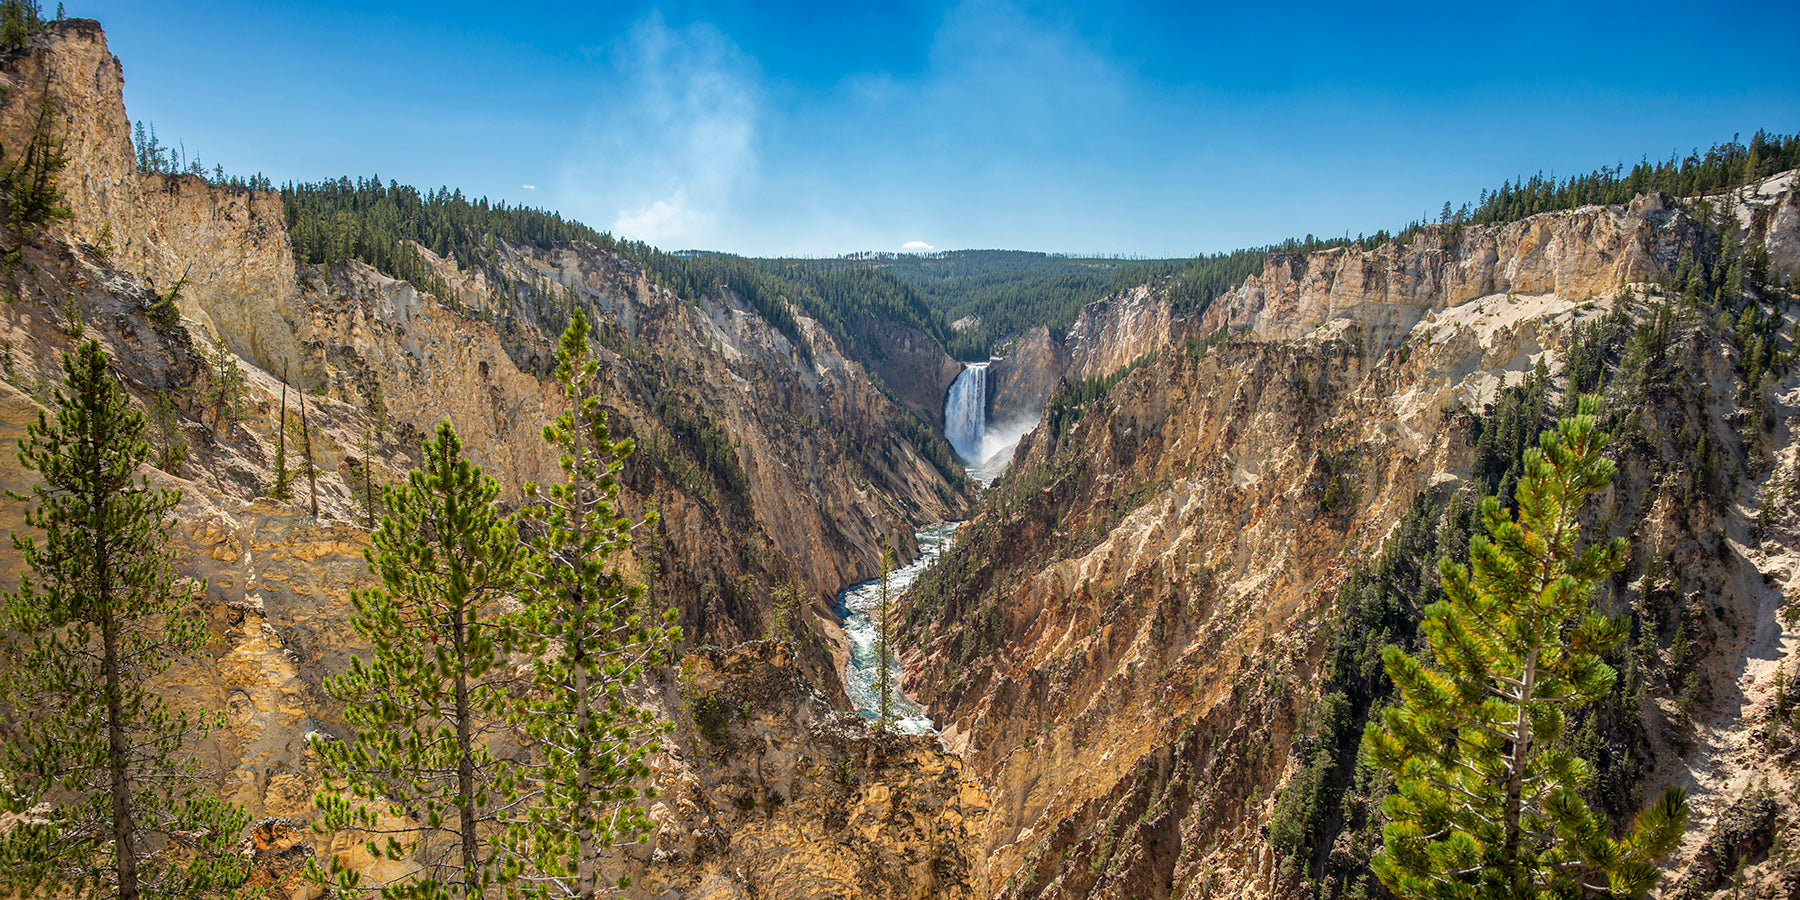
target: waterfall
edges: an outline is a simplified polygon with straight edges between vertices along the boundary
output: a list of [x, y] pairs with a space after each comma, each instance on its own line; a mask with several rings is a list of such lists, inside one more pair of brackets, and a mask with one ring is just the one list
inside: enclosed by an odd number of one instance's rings
[[981, 449], [985, 429], [986, 377], [988, 362], [969, 363], [948, 390], [944, 412], [944, 434], [964, 462], [973, 465], [982, 462]]

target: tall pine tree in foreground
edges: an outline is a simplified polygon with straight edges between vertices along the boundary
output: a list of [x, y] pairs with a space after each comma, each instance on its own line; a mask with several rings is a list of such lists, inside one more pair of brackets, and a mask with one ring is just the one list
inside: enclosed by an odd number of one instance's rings
[[176, 579], [165, 539], [180, 492], [152, 488], [138, 471], [153, 454], [141, 415], [131, 409], [98, 343], [90, 341], [62, 359], [66, 382], [53, 397], [54, 421], [41, 413], [20, 443], [20, 461], [40, 476], [25, 523], [42, 532], [42, 542], [14, 534], [25, 571], [19, 591], [5, 597], [6, 670], [0, 684], [10, 716], [0, 748], [0, 806], [24, 819], [0, 832], [0, 895], [141, 898], [203, 897], [233, 888], [244, 880], [247, 860], [233, 852], [248, 817], [198, 785], [198, 763], [183, 751], [215, 721], [170, 710], [149, 682], [179, 657], [199, 651], [206, 639], [204, 615], [191, 608], [205, 588]]
[[500, 486], [462, 456], [462, 443], [446, 421], [422, 447], [423, 466], [403, 485], [386, 488], [383, 517], [365, 557], [383, 587], [354, 594], [352, 625], [374, 648], [372, 660], [354, 659], [348, 672], [325, 680], [327, 693], [345, 703], [345, 721], [355, 730], [349, 742], [315, 738], [313, 745], [326, 771], [325, 789], [316, 796], [324, 830], [360, 830], [372, 856], [416, 861], [419, 870], [391, 884], [369, 885], [334, 858], [328, 871], [311, 864], [310, 877], [334, 880], [343, 899], [373, 893], [385, 898], [477, 898], [517, 873], [495, 841], [512, 807], [523, 795], [515, 763], [492, 756], [489, 740], [507, 730], [509, 678], [495, 603], [516, 586], [521, 548], [512, 522], [495, 508]]
[[1482, 503], [1483, 522], [1491, 537], [1471, 542], [1472, 572], [1445, 559], [1438, 564], [1447, 598], [1426, 608], [1423, 629], [1432, 652], [1431, 666], [1390, 645], [1383, 666], [1398, 688], [1402, 701], [1365, 729], [1364, 744], [1374, 764], [1395, 772], [1396, 792], [1384, 802], [1384, 848], [1370, 863], [1383, 885], [1408, 900], [1540, 900], [1589, 896], [1641, 898], [1657, 879], [1656, 861], [1677, 844], [1686, 820], [1685, 798], [1674, 788], [1637, 816], [1628, 834], [1613, 840], [1605, 817], [1590, 810], [1576, 791], [1591, 775], [1589, 765], [1558, 744], [1565, 711], [1602, 697], [1615, 675], [1599, 656], [1626, 636], [1626, 621], [1594, 612], [1590, 602], [1596, 583], [1622, 568], [1626, 547], [1622, 537], [1581, 549], [1578, 513], [1585, 497], [1608, 486], [1615, 467], [1600, 454], [1606, 438], [1594, 432], [1595, 399], [1583, 397], [1576, 414], [1540, 436], [1540, 447], [1526, 451], [1516, 520], [1491, 496]]
[[577, 309], [559, 342], [556, 374], [570, 408], [544, 429], [545, 439], [560, 449], [565, 483], [526, 486], [532, 503], [522, 511], [520, 527], [530, 548], [519, 628], [523, 648], [539, 656], [532, 689], [515, 710], [522, 728], [542, 755], [535, 777], [542, 793], [510, 840], [529, 863], [522, 884], [530, 896], [590, 899], [625, 885], [625, 880], [606, 874], [606, 856], [613, 844], [631, 841], [653, 825], [636, 801], [647, 794], [637, 785], [650, 773], [645, 759], [668, 726], [657, 723], [651, 711], [634, 705], [627, 693], [679, 638], [672, 611], [657, 617], [642, 613], [644, 587], [618, 570], [618, 558], [630, 550], [634, 525], [621, 508], [619, 475], [633, 442], [613, 439], [595, 389], [599, 365], [589, 356], [587, 317]]

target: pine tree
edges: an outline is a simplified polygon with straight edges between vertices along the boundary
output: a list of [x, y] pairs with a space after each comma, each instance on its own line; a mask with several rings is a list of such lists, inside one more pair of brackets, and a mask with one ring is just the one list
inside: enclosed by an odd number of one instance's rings
[[882, 730], [893, 730], [897, 719], [894, 710], [895, 679], [893, 670], [894, 660], [894, 618], [889, 580], [895, 567], [895, 557], [889, 541], [884, 537], [882, 541], [880, 587], [877, 607], [875, 611], [876, 653], [878, 688], [877, 723]]
[[631, 549], [633, 524], [620, 508], [620, 471], [634, 444], [613, 439], [594, 387], [598, 366], [589, 354], [587, 318], [578, 309], [558, 343], [556, 373], [570, 408], [544, 429], [545, 439], [560, 448], [566, 483], [526, 486], [533, 503], [522, 511], [521, 527], [530, 549], [520, 625], [521, 649], [540, 655], [529, 699], [518, 706], [521, 729], [534, 739], [544, 758], [537, 779], [542, 792], [524, 824], [512, 833], [513, 847], [529, 861], [532, 872], [525, 880], [528, 895], [590, 899], [627, 883], [604, 874], [604, 852], [616, 843], [628, 843], [653, 825], [635, 800], [650, 795], [637, 785], [649, 772], [645, 759], [667, 727], [630, 701], [627, 692], [680, 638], [672, 610], [653, 620], [637, 614], [644, 588], [618, 572], [615, 559]]
[[276, 430], [277, 443], [272, 462], [272, 483], [269, 490], [268, 496], [274, 499], [285, 501], [293, 498], [292, 483], [295, 474], [287, 463], [287, 441], [289, 422], [286, 406], [287, 385], [284, 377], [278, 416], [278, 426]]
[[1526, 450], [1524, 476], [1516, 486], [1517, 520], [1492, 496], [1482, 502], [1482, 520], [1491, 537], [1470, 542], [1473, 572], [1444, 558], [1438, 566], [1447, 598], [1427, 607], [1422, 627], [1432, 651], [1433, 667], [1390, 645], [1383, 663], [1403, 701], [1367, 727], [1363, 741], [1373, 763], [1396, 773], [1396, 792], [1384, 802], [1384, 848], [1370, 863], [1381, 882], [1402, 898], [1522, 900], [1601, 893], [1617, 898], [1640, 898], [1657, 879], [1656, 860], [1674, 847], [1685, 823], [1685, 800], [1675, 788], [1638, 815], [1629, 834], [1612, 840], [1606, 818], [1590, 810], [1576, 791], [1590, 776], [1589, 765], [1558, 744], [1566, 709], [1589, 703], [1607, 693], [1615, 674], [1599, 657], [1626, 636], [1626, 621], [1594, 612], [1590, 600], [1596, 584], [1624, 565], [1626, 546], [1622, 537], [1580, 549], [1578, 514], [1584, 497], [1609, 485], [1615, 468], [1599, 454], [1606, 438], [1594, 432], [1595, 399], [1583, 397], [1576, 414], [1540, 436], [1540, 447]]
[[181, 428], [181, 421], [173, 403], [166, 394], [159, 393], [152, 397], [147, 405], [149, 426], [155, 448], [151, 464], [168, 473], [178, 475], [180, 468], [187, 458], [189, 447]]
[[375, 468], [376, 462], [374, 458], [377, 447], [375, 433], [375, 424], [372, 420], [367, 425], [358, 442], [360, 461], [356, 463], [356, 491], [357, 501], [365, 519], [366, 527], [373, 528], [380, 512], [382, 503], [380, 486], [376, 480]]
[[310, 427], [306, 407], [306, 394], [303, 390], [299, 394], [299, 417], [303, 470], [309, 482], [309, 500], [311, 517], [316, 521], [319, 514], [317, 484], [317, 468], [310, 433]]
[[335, 880], [341, 897], [477, 898], [515, 873], [499, 850], [500, 816], [519, 795], [516, 766], [489, 753], [489, 738], [507, 729], [508, 685], [503, 636], [493, 603], [516, 585], [521, 549], [512, 521], [495, 508], [500, 486], [462, 456], [462, 445], [448, 421], [422, 446], [423, 469], [411, 472], [407, 483], [386, 489], [386, 511], [365, 555], [382, 588], [354, 594], [353, 628], [374, 646], [372, 660], [353, 659], [348, 672], [325, 680], [327, 693], [345, 703], [345, 720], [354, 732], [349, 741], [315, 738], [313, 745], [327, 773], [326, 787], [315, 798], [325, 829], [357, 829], [366, 835], [371, 856], [416, 860], [421, 870], [398, 882], [369, 887], [335, 858], [328, 871], [312, 865], [313, 878]]
[[242, 405], [246, 391], [246, 380], [234, 354], [221, 342], [201, 350], [206, 375], [201, 394], [203, 402], [215, 411], [210, 433], [215, 436], [222, 423], [239, 421], [242, 414]]
[[207, 639], [204, 615], [190, 608], [206, 587], [176, 579], [165, 539], [180, 492], [151, 488], [138, 471], [152, 456], [142, 416], [131, 409], [98, 343], [89, 341], [64, 358], [65, 384], [53, 394], [54, 421], [42, 414], [20, 442], [20, 461], [42, 478], [25, 522], [42, 533], [42, 542], [14, 534], [25, 572], [18, 592], [5, 596], [9, 669], [0, 680], [6, 707], [16, 712], [0, 745], [0, 806], [24, 819], [0, 832], [0, 895], [147, 898], [205, 896], [242, 883], [245, 860], [232, 852], [248, 816], [200, 788], [197, 763], [183, 748], [216, 724], [216, 717], [169, 710], [149, 682], [179, 657], [199, 651]]
[[[64, 142], [54, 136], [53, 125], [60, 117], [51, 103], [40, 101], [36, 123], [29, 137], [23, 155], [14, 160], [0, 147], [0, 194], [5, 200], [3, 210], [6, 223], [17, 243], [5, 251], [5, 264], [16, 265], [22, 261], [24, 236], [35, 228], [72, 215], [56, 182], [57, 176], [69, 161]], [[29, 3], [8, 2], [3, 5], [5, 22], [0, 43], [12, 41], [21, 23], [37, 22], [35, 6]], [[25, 19], [14, 14], [22, 8], [28, 13]], [[29, 39], [29, 31], [18, 40]]]
[[793, 640], [795, 636], [794, 618], [798, 611], [804, 593], [797, 576], [790, 576], [789, 580], [776, 587], [772, 593], [771, 614], [766, 639], [781, 641]]

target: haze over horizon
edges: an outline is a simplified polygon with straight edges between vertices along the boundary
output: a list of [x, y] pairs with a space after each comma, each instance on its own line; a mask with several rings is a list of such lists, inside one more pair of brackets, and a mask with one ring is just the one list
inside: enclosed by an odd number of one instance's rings
[[868, 250], [995, 248], [1167, 257], [1401, 226], [1513, 178], [1664, 158], [1763, 129], [1790, 133], [1800, 126], [1800, 85], [1780, 46], [1800, 29], [1800, 7], [1738, 2], [1707, 11], [1669, 5], [1519, 6], [1502, 12], [1422, 5], [1380, 11], [1338, 6], [1197, 9], [1140, 2], [1072, 7], [990, 0], [863, 5], [696, 2], [559, 5], [533, 16], [502, 17], [492, 5], [194, 2], [179, 17], [151, 4], [104, 0], [66, 7], [68, 15], [98, 18], [125, 67], [127, 112], [205, 163], [282, 182], [369, 175], [550, 209], [619, 235], [670, 249], [714, 249], [750, 255], [831, 255]]

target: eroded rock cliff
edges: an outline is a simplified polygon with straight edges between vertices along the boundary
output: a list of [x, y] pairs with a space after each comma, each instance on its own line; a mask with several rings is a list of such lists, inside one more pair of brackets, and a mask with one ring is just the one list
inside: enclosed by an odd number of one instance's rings
[[[1686, 784], [1695, 797], [1690, 844], [1668, 865], [1719, 870], [1715, 857], [1756, 861], [1752, 880], [1778, 886], [1792, 861], [1721, 849], [1760, 827], [1752, 847], [1796, 830], [1793, 808], [1780, 802], [1755, 807], [1754, 829], [1725, 814], [1765, 794], [1793, 796], [1800, 771], [1793, 754], [1756, 756], [1754, 749], [1793, 740], [1773, 710], [1777, 677], [1793, 679], [1800, 636], [1777, 612], [1798, 593], [1792, 539], [1776, 525], [1748, 531], [1759, 510], [1787, 522], [1787, 470], [1800, 385], [1792, 371], [1760, 392], [1746, 382], [1728, 322], [1670, 312], [1681, 302], [1640, 281], [1669, 275], [1706, 229], [1668, 199], [1646, 197], [1627, 207], [1578, 210], [1465, 233], [1448, 251], [1429, 233], [1412, 245], [1274, 258], [1263, 275], [1219, 299], [1194, 331], [1218, 340], [1164, 346], [1161, 360], [1128, 376], [1061, 435], [1035, 432], [954, 549], [909, 597], [908, 682], [993, 796], [985, 875], [994, 894], [1023, 897], [1281, 895], [1346, 892], [1349, 883], [1308, 886], [1317, 869], [1282, 858], [1270, 841], [1270, 821], [1304, 764], [1341, 582], [1381, 551], [1414, 504], [1443, 509], [1487, 485], [1474, 480], [1490, 403], [1563, 367], [1576, 344], [1589, 348], [1615, 306], [1609, 365], [1633, 372], [1613, 387], [1620, 481], [1590, 513], [1590, 528], [1627, 535], [1640, 555], [1602, 601], [1657, 624], [1638, 650], [1644, 695], [1623, 705], [1640, 725], [1601, 725], [1605, 777], [1630, 781], [1648, 797], [1664, 783]], [[1740, 193], [1737, 239], [1788, 252], [1797, 235], [1778, 226], [1795, 200], [1786, 175]], [[1341, 821], [1324, 832], [1332, 879], [1354, 867], [1362, 834]], [[1657, 363], [1620, 359], [1626, 337], [1641, 325], [1670, 342]], [[1137, 298], [1141, 322], [1159, 322], [1150, 293]]]

